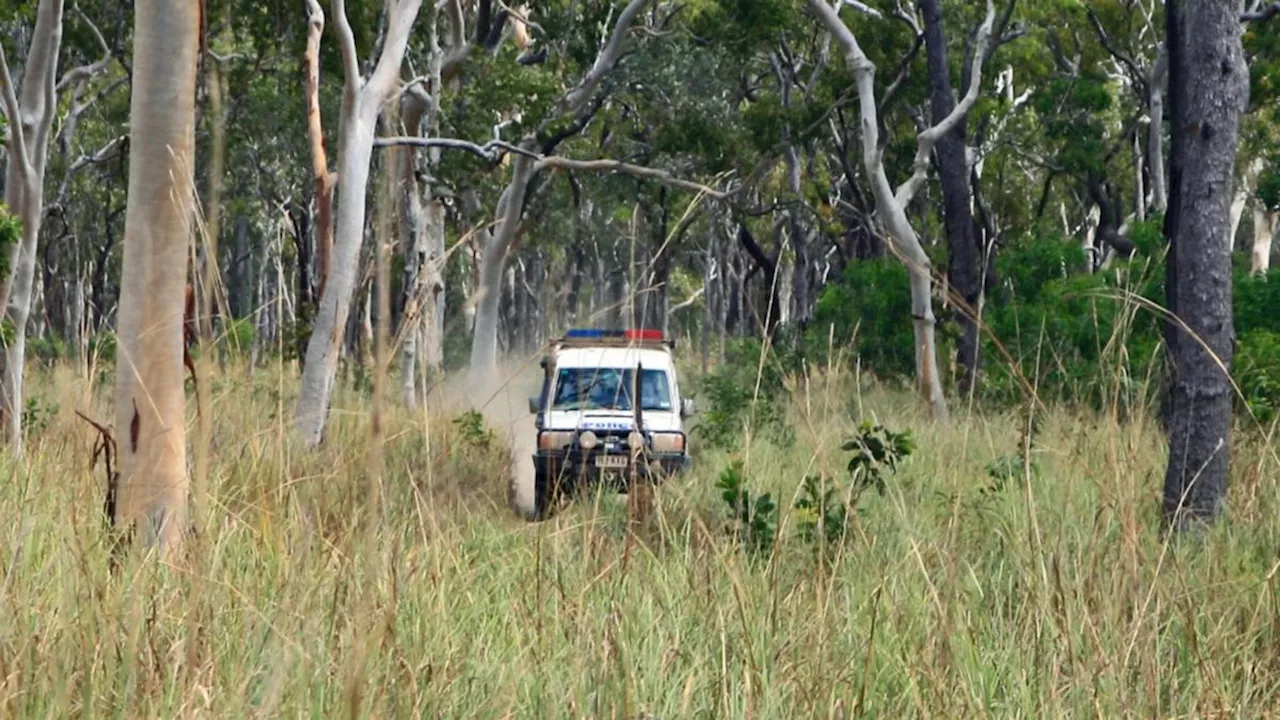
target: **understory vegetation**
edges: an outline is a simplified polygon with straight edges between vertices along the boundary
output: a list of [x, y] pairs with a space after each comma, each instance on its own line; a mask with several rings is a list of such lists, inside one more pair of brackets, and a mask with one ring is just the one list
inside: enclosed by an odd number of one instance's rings
[[0, 492], [4, 578], [0, 586], [0, 707], [9, 716], [100, 716], [112, 707], [133, 715], [336, 716], [350, 711], [386, 717], [707, 717], [959, 716], [977, 714], [1145, 716], [1266, 715], [1280, 686], [1280, 607], [1273, 550], [1280, 536], [1275, 447], [1255, 432], [1237, 440], [1229, 518], [1198, 538], [1161, 536], [1157, 500], [1166, 451], [1160, 431], [1142, 404], [1120, 422], [1114, 408], [968, 411], [962, 422], [936, 423], [904, 390], [838, 366], [790, 371], [766, 360], [762, 377], [791, 391], [758, 393], [753, 407], [772, 406], [764, 427], [745, 414], [739, 443], [717, 448], [695, 433], [695, 467], [661, 487], [652, 521], [629, 539], [622, 498], [585, 496], [551, 521], [527, 525], [505, 507], [511, 433], [530, 432], [528, 416], [470, 412], [438, 395], [428, 412], [391, 411], [381, 503], [370, 504], [367, 399], [349, 389], [336, 398], [330, 438], [319, 453], [301, 452], [286, 427], [295, 381], [278, 367], [249, 376], [231, 364], [212, 389], [215, 423], [209, 524], [193, 538], [189, 565], [131, 564], [109, 573], [108, 537], [101, 516], [104, 468], [89, 463], [98, 432], [77, 416], [106, 417], [107, 393], [64, 366], [38, 373], [32, 392], [44, 420], [34, 424], [25, 462], [6, 465]]

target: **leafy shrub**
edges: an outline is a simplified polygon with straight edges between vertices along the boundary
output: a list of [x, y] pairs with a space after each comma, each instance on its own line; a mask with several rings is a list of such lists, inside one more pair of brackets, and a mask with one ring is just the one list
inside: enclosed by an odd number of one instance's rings
[[52, 401], [44, 402], [39, 397], [31, 396], [26, 399], [22, 413], [22, 424], [25, 435], [35, 435], [43, 433], [48, 427], [52, 418], [56, 416], [59, 409], [58, 403]]
[[848, 506], [845, 499], [836, 494], [839, 489], [839, 485], [825, 475], [810, 475], [805, 478], [802, 484], [800, 497], [792, 504], [797, 516], [797, 531], [802, 540], [810, 543], [822, 538], [828, 546], [840, 542], [846, 535], [849, 523]]
[[913, 331], [909, 280], [905, 268], [896, 258], [888, 257], [849, 264], [838, 280], [826, 284], [818, 298], [806, 340], [806, 347], [810, 357], [829, 363], [828, 349], [849, 347], [851, 343], [863, 367], [881, 375], [909, 377], [914, 374]]
[[753, 497], [747, 487], [741, 461], [736, 461], [721, 472], [715, 484], [730, 511], [731, 534], [750, 551], [756, 553], [767, 552], [772, 549], [777, 535], [778, 521], [777, 506], [769, 492]]
[[[913, 452], [915, 447], [910, 431], [896, 432], [868, 422], [861, 425], [855, 436], [845, 442], [842, 449], [853, 452], [848, 465], [848, 487], [823, 474], [806, 476], [792, 507], [796, 515], [797, 536], [806, 544], [816, 544], [819, 549], [831, 547], [847, 539], [852, 513], [865, 489], [875, 489], [880, 495], [886, 491], [886, 475], [894, 473], [902, 460]], [[748, 488], [741, 461], [736, 461], [720, 473], [716, 486], [730, 512], [730, 533], [752, 553], [771, 551], [778, 539], [778, 508], [770, 493], [752, 495]]]
[[847, 466], [856, 496], [868, 488], [873, 488], [882, 496], [886, 489], [885, 480], [886, 473], [896, 472], [898, 463], [914, 451], [915, 445], [910, 430], [899, 432], [890, 431], [881, 425], [868, 422], [862, 424], [857, 435], [844, 443], [841, 449], [854, 452]]
[[751, 338], [741, 338], [727, 343], [725, 362], [712, 373], [702, 378], [697, 385], [696, 393], [703, 407], [702, 417], [691, 432], [710, 447], [736, 449], [745, 427], [764, 434], [784, 445], [790, 444], [794, 440], [793, 431], [786, 423], [781, 401], [786, 389], [784, 381], [785, 374], [799, 369], [799, 356], [780, 343], [770, 348], [761, 366], [762, 342]]
[[1255, 329], [1240, 338], [1234, 360], [1234, 375], [1243, 397], [1242, 402], [1261, 424], [1268, 424], [1274, 420], [1280, 407], [1280, 366], [1275, 361], [1280, 355], [1280, 334], [1264, 329]]
[[467, 447], [482, 451], [487, 451], [491, 449], [495, 441], [495, 437], [492, 431], [487, 426], [482, 414], [475, 410], [469, 410], [462, 413], [451, 421], [457, 430], [459, 439]]

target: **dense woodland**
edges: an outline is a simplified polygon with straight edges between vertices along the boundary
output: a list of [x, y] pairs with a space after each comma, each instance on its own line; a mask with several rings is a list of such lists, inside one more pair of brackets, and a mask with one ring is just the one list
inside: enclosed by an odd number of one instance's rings
[[[1187, 2], [1183, 18], [1157, 0], [884, 1], [658, 0], [505, 3], [486, 0], [305, 3], [205, 2], [190, 67], [160, 51], [159, 69], [194, 81], [192, 176], [194, 221], [172, 217], [191, 239], [186, 346], [204, 337], [203, 358], [243, 356], [253, 369], [283, 359], [302, 374], [295, 421], [306, 445], [321, 444], [334, 387], [370, 382], [377, 327], [387, 328], [396, 397], [412, 408], [443, 372], [489, 372], [501, 357], [526, 358], [569, 325], [655, 327], [682, 339], [706, 374], [733, 352], [793, 367], [844, 362], [881, 378], [913, 381], [936, 418], [977, 403], [1160, 403], [1174, 443], [1229, 442], [1230, 413], [1264, 427], [1280, 404], [1280, 321], [1268, 272], [1280, 211], [1275, 8]], [[12, 452], [23, 443], [24, 369], [66, 361], [84, 369], [114, 358], [127, 292], [131, 165], [167, 151], [140, 153], [139, 32], [130, 4], [31, 0], [3, 9], [5, 153], [5, 419]], [[176, 328], [176, 280], [142, 305]], [[172, 246], [135, 281], [185, 272]], [[1183, 373], [1172, 349], [1201, 342], [1232, 369], [1236, 392], [1204, 351], [1185, 349]], [[1218, 27], [1221, 37], [1177, 29]], [[175, 328], [161, 351], [173, 355]]]
[[[1280, 208], [1280, 3], [1234, 0], [7, 0], [0, 2], [0, 428], [0, 715], [7, 717], [1076, 717], [1268, 717], [1280, 692], [1280, 452], [1280, 288], [1270, 267]], [[528, 410], [547, 343], [571, 327], [654, 327], [675, 338], [681, 393], [694, 399], [688, 470], [621, 496], [585, 492], [541, 523], [522, 516], [511, 492], [539, 443]]]

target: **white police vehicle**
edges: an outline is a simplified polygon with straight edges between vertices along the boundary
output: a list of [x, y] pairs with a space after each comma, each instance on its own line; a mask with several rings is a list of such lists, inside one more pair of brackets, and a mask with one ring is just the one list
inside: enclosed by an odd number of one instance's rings
[[643, 457], [643, 472], [655, 480], [685, 468], [689, 460], [684, 422], [695, 410], [691, 401], [681, 396], [672, 353], [675, 342], [665, 339], [659, 330], [571, 330], [553, 344], [551, 352], [541, 360], [544, 374], [540, 396], [529, 399], [529, 409], [535, 416], [538, 448], [532, 459], [535, 467], [534, 492], [535, 516], [541, 518], [554, 511], [561, 498], [589, 484], [603, 482], [625, 493], [633, 471], [633, 456]]

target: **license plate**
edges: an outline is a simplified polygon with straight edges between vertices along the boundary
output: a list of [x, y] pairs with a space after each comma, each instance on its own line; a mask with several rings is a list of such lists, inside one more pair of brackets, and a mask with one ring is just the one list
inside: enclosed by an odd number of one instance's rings
[[625, 455], [598, 455], [595, 459], [595, 463], [597, 467], [608, 468], [622, 468], [626, 467], [628, 459]]

